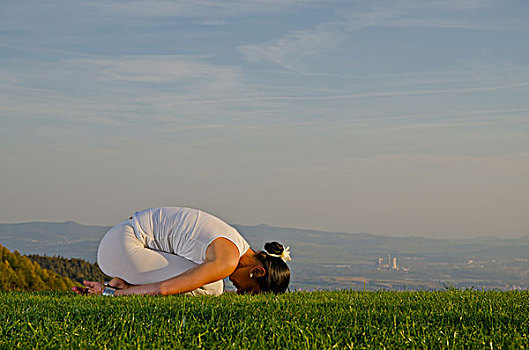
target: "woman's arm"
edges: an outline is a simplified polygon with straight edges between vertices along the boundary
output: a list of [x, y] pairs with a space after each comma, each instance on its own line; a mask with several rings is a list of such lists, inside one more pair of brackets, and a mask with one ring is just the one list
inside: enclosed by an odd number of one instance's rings
[[178, 294], [188, 292], [196, 289], [206, 284], [217, 281], [231, 275], [238, 265], [239, 259], [239, 252], [237, 247], [230, 241], [224, 238], [216, 238], [209, 246], [206, 251], [206, 259], [203, 263], [192, 268], [179, 275], [164, 281], [144, 285], [132, 286], [126, 289], [121, 289], [116, 291], [115, 295], [129, 295], [133, 294], [164, 295]]

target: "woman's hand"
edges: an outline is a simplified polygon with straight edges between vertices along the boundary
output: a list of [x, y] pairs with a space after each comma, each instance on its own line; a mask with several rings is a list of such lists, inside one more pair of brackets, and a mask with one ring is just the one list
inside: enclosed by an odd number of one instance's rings
[[83, 281], [83, 283], [86, 287], [87, 288], [78, 287], [76, 286], [72, 288], [73, 291], [78, 294], [83, 295], [91, 294], [95, 295], [102, 294], [103, 282], [89, 281]]
[[[104, 289], [104, 282], [88, 281], [82, 281], [86, 288], [78, 287], [73, 287], [72, 290], [76, 293], [82, 295], [93, 294], [95, 295], [102, 294], [102, 290]], [[107, 284], [110, 286], [117, 289], [128, 289], [131, 285], [124, 280], [120, 278], [114, 278]]]

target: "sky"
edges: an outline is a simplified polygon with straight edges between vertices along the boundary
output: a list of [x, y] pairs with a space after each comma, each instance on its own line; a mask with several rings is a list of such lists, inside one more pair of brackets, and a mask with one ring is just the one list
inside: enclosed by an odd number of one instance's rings
[[425, 0], [359, 1], [308, 0], [146, 1], [0, 0], [0, 222], [73, 221], [85, 224], [113, 225], [139, 209], [160, 206], [187, 206], [206, 210], [233, 224], [258, 224], [346, 232], [367, 232], [381, 235], [461, 238], [481, 236], [518, 237], [529, 233], [529, 3], [524, 0], [478, 0], [442, 1]]

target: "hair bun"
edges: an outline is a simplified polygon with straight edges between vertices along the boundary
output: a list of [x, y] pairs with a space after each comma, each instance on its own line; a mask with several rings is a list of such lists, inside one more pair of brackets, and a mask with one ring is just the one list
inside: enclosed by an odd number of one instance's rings
[[264, 245], [265, 250], [270, 254], [279, 255], [280, 255], [283, 253], [284, 249], [283, 245], [277, 242], [269, 242]]

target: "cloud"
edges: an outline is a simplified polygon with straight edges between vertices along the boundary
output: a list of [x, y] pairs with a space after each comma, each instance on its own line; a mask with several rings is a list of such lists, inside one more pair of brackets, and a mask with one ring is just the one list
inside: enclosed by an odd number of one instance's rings
[[214, 19], [206, 19], [204, 20], [203, 20], [195, 22], [195, 24], [199, 25], [208, 26], [222, 26], [228, 24], [228, 22], [224, 20]]
[[218, 1], [199, 0], [177, 1], [155, 0], [149, 2], [133, 0], [134, 1], [121, 1], [89, 2], [84, 5], [99, 9], [102, 13], [109, 14], [119, 14], [146, 17], [176, 17], [199, 18], [216, 18], [226, 16], [235, 16], [255, 14], [261, 15], [279, 13], [286, 11], [290, 11], [299, 10], [299, 6], [309, 5], [320, 2], [322, 0], [252, 0], [240, 1], [236, 0]]
[[326, 49], [330, 49], [337, 46], [346, 39], [346, 35], [340, 27], [335, 24], [322, 24], [313, 29], [295, 31], [290, 33], [283, 38], [263, 44], [241, 46], [239, 49], [247, 60], [251, 62], [268, 61], [288, 69], [296, 70], [297, 65], [300, 57], [306, 57], [312, 55], [318, 54]]
[[448, 11], [461, 11], [484, 8], [489, 8], [498, 2], [494, 0], [450, 0], [446, 1], [432, 0], [386, 0], [384, 1], [375, 1], [371, 2], [371, 5], [379, 8], [386, 7], [392, 7], [400, 9], [424, 9]]
[[[123, 121], [138, 127], [147, 120], [155, 120], [160, 129], [194, 128], [200, 124], [213, 125], [220, 124], [231, 128], [235, 125], [282, 125], [288, 118], [293, 122], [317, 120], [319, 124], [332, 124], [343, 120], [366, 121], [397, 121], [399, 127], [408, 122], [435, 120], [465, 115], [468, 109], [452, 110], [445, 115], [441, 115], [433, 108], [419, 114], [415, 109], [384, 110], [371, 108], [369, 100], [444, 95], [456, 96], [462, 94], [512, 89], [519, 92], [529, 86], [526, 76], [519, 76], [517, 81], [510, 79], [486, 81], [464, 79], [465, 84], [436, 84], [437, 71], [426, 76], [432, 80], [430, 88], [425, 88], [422, 79], [416, 84], [412, 78], [410, 88], [378, 86], [355, 91], [354, 86], [329, 92], [324, 88], [317, 88], [309, 93], [300, 86], [293, 85], [282, 91], [279, 87], [271, 86], [252, 85], [245, 81], [238, 67], [211, 64], [198, 57], [178, 55], [170, 56], [156, 55], [101, 57], [75, 60], [69, 59], [53, 65], [41, 63], [17, 72], [5, 72], [0, 87], [0, 112], [7, 117], [38, 121], [81, 123], [85, 125], [114, 126]], [[398, 75], [375, 78], [384, 82], [410, 80]], [[499, 73], [488, 69], [475, 75], [482, 79], [488, 74], [506, 74], [503, 70]], [[356, 103], [354, 119], [346, 109], [352, 103]], [[477, 114], [486, 115], [487, 109], [473, 106]], [[511, 107], [520, 111], [528, 106], [519, 104]], [[495, 106], [498, 115], [506, 109], [502, 106]], [[313, 116], [326, 115], [325, 120]], [[357, 128], [346, 124], [343, 128]], [[514, 71], [519, 73], [520, 69], [516, 66]]]
[[203, 101], [187, 101], [190, 103], [225, 103], [251, 101], [310, 101], [341, 100], [392, 97], [418, 96], [429, 95], [453, 94], [481, 92], [520, 88], [529, 86], [529, 82], [521, 82], [519, 83], [484, 86], [477, 86], [465, 88], [453, 88], [429, 90], [424, 89], [410, 90], [380, 91], [375, 91], [351, 94], [307, 95], [286, 95], [282, 96], [278, 95], [269, 95], [259, 94], [253, 96], [249, 94], [243, 96], [224, 98], [218, 98], [213, 100]]
[[[337, 19], [330, 22], [317, 24], [313, 27], [287, 33], [284, 37], [267, 42], [258, 44], [244, 45], [239, 48], [246, 60], [253, 62], [266, 61], [290, 70], [298, 70], [311, 56], [337, 48], [350, 37], [353, 32], [367, 28], [380, 27], [409, 27], [442, 28], [481, 30], [516, 30], [529, 31], [526, 19], [503, 18], [496, 16], [495, 8], [502, 4], [494, 0], [444, 1], [427, 0], [423, 1], [409, 0], [399, 1], [370, 1], [367, 5], [354, 2], [347, 8], [342, 8], [335, 11]], [[480, 16], [475, 16], [475, 12], [479, 12]]]
[[[310, 7], [319, 4], [328, 4], [328, 1], [316, 0], [236, 0], [216, 1], [204, 0], [182, 1], [154, 0], [147, 3], [143, 1], [133, 0], [131, 1], [104, 1], [88, 2], [83, 5], [102, 10], [108, 14], [116, 13], [134, 15], [164, 17], [171, 16], [180, 17], [213, 18], [224, 16], [236, 16], [252, 14], [265, 15], [293, 11], [299, 11], [301, 6]], [[432, 0], [402, 0], [392, 1], [373, 1], [368, 3], [368, 7], [408, 9], [425, 9], [449, 11], [458, 11], [488, 7], [495, 2], [491, 0], [442, 1]], [[349, 6], [362, 7], [366, 5], [360, 1], [351, 1]]]
[[77, 60], [76, 64], [90, 66], [98, 71], [100, 79], [111, 81], [126, 82], [155, 83], [181, 83], [197, 81], [209, 81], [213, 83], [218, 83], [222, 82], [223, 86], [230, 84], [236, 85], [240, 77], [238, 69], [234, 67], [225, 67], [206, 63], [190, 57], [158, 55], [143, 55], [139, 56], [126, 56], [112, 58], [90, 59]]
[[135, 130], [149, 130], [153, 132], [197, 130], [209, 130], [201, 125], [220, 125], [229, 127], [250, 122], [265, 123], [276, 114], [277, 104], [267, 100], [246, 98], [258, 95], [259, 91], [256, 87], [246, 84], [238, 67], [212, 64], [197, 56], [168, 55], [139, 55], [135, 56], [105, 56], [77, 59], [64, 59], [57, 62], [39, 62], [29, 67], [21, 66], [4, 73], [0, 82], [0, 114], [8, 118], [13, 128], [21, 128], [26, 133], [33, 133], [31, 125], [49, 123], [67, 125], [71, 128], [83, 127], [86, 134], [96, 134], [102, 131], [117, 134], [124, 131], [117, 127], [120, 122]]
[[422, 1], [410, 0], [403, 0], [399, 1], [373, 1], [366, 9], [351, 8], [335, 13], [347, 21], [349, 30], [355, 30], [370, 27], [410, 27], [463, 29], [476, 30], [517, 30], [528, 31], [529, 27], [525, 18], [517, 18], [516, 14], [510, 14], [506, 16], [498, 15], [504, 7], [503, 2], [492, 0], [444, 1], [426, 0]]

